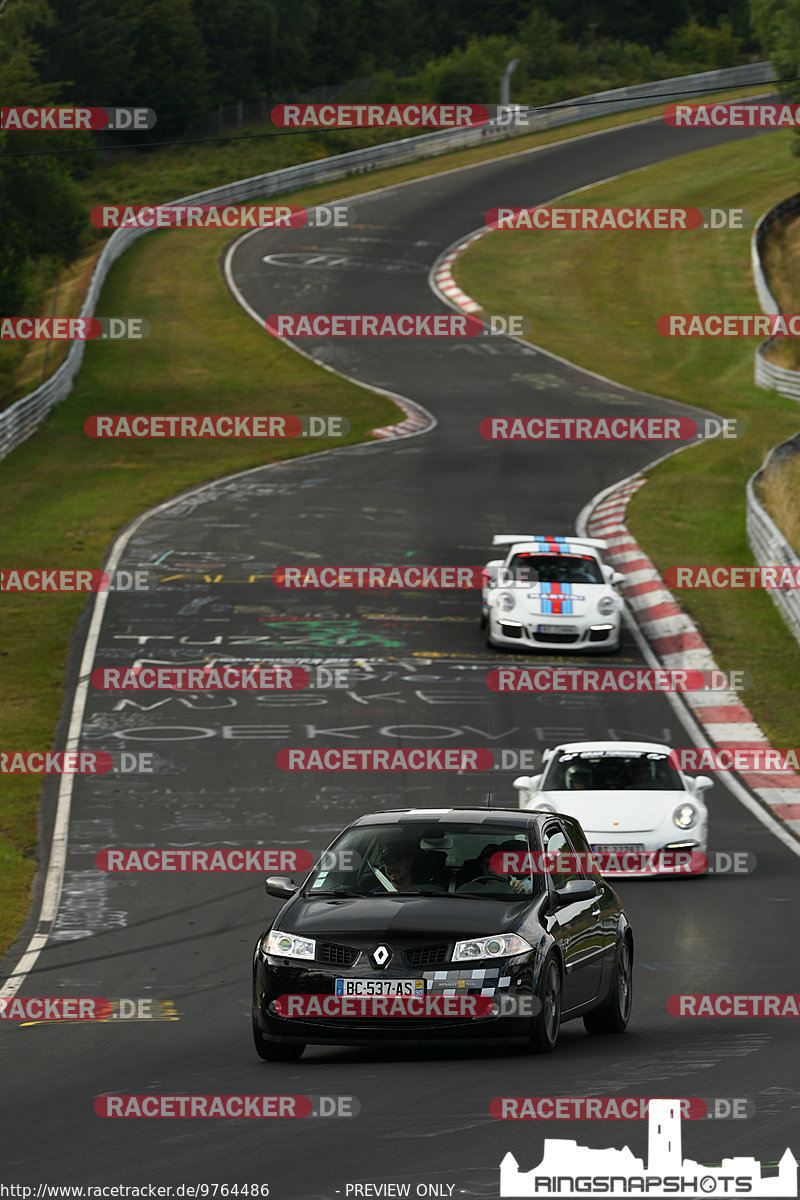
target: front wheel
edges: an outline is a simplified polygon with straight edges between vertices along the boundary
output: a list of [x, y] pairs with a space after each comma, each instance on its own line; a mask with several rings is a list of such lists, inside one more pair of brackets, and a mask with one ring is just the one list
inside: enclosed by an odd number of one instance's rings
[[558, 1039], [561, 1017], [561, 972], [555, 955], [550, 955], [546, 960], [542, 969], [537, 994], [540, 1004], [540, 1010], [534, 1020], [528, 1046], [531, 1053], [549, 1053], [554, 1050]]
[[632, 951], [629, 941], [625, 939], [620, 950], [614, 981], [608, 998], [603, 1005], [586, 1014], [583, 1018], [585, 1029], [591, 1034], [620, 1034], [625, 1030], [629, 1022], [632, 1006]]
[[279, 1062], [294, 1062], [300, 1059], [305, 1049], [305, 1045], [300, 1043], [284, 1043], [272, 1041], [264, 1036], [254, 1018], [253, 1023], [253, 1036], [256, 1052], [264, 1061]]

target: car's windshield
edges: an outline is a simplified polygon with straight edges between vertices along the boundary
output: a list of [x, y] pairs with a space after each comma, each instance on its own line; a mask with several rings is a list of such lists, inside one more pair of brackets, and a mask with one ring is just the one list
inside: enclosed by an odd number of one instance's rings
[[[304, 894], [311, 896], [392, 896], [436, 895], [484, 897], [488, 899], [523, 899], [542, 890], [541, 876], [532, 874], [532, 861], [523, 857], [533, 849], [524, 830], [500, 825], [416, 821], [359, 826], [345, 832], [326, 853], [320, 866], [312, 872], [304, 887]], [[499, 873], [497, 869], [508, 865], [528, 869]], [[503, 856], [514, 851], [514, 856], [507, 863]]]
[[564, 791], [657, 790], [683, 791], [682, 779], [669, 763], [667, 753], [615, 751], [564, 752], [551, 762], [542, 784], [542, 790]]
[[598, 563], [594, 556], [574, 554], [519, 553], [512, 557], [507, 568], [511, 581], [521, 584], [529, 583], [552, 584], [602, 584], [604, 580]]

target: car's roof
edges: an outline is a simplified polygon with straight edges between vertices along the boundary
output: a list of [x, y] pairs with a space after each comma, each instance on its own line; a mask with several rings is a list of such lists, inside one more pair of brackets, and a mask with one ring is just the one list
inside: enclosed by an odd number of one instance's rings
[[629, 753], [636, 752], [669, 753], [670, 747], [662, 743], [631, 740], [625, 741], [602, 741], [598, 740], [564, 743], [554, 747], [554, 753], [558, 751], [572, 752], [606, 752]]
[[389, 810], [363, 815], [352, 822], [353, 826], [377, 824], [424, 823], [428, 825], [443, 824], [458, 824], [471, 825], [485, 823], [520, 827], [529, 823], [534, 814], [518, 809], [493, 808], [482, 806], [439, 809], [405, 809]]

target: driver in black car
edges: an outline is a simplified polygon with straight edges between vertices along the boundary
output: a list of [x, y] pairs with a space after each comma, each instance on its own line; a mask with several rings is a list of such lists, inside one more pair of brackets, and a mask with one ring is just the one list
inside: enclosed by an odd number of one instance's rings
[[441, 891], [445, 890], [433, 880], [429, 866], [422, 859], [419, 846], [412, 841], [401, 841], [385, 846], [383, 850], [380, 868], [385, 876], [397, 891], [401, 892], [419, 889]]

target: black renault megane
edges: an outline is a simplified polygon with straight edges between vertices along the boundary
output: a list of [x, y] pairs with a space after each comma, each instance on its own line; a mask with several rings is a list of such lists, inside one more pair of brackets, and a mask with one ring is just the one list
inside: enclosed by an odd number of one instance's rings
[[619, 896], [591, 865], [591, 851], [578, 821], [564, 814], [483, 808], [391, 810], [361, 817], [342, 832], [302, 884], [284, 876], [266, 879], [267, 894], [288, 900], [255, 946], [253, 981], [253, 1033], [257, 1053], [268, 1061], [298, 1060], [307, 1044], [347, 1044], [514, 1041], [533, 1053], [554, 1050], [561, 1022], [581, 1017], [589, 1033], [622, 1033], [629, 1022], [632, 999], [633, 935]]

